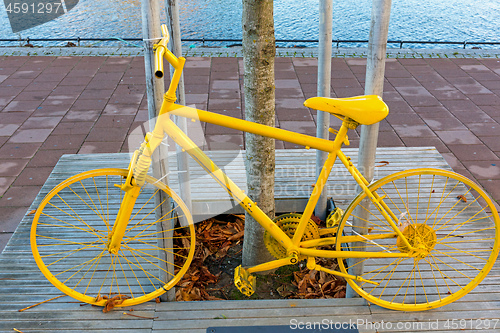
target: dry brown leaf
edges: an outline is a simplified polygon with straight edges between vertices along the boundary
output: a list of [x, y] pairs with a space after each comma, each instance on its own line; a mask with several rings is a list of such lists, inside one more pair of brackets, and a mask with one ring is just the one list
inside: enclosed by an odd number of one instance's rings
[[110, 299], [108, 299], [104, 307], [103, 312], [106, 313], [112, 310], [115, 306], [120, 305], [127, 299], [130, 298], [129, 296], [120, 294], [115, 296]]
[[388, 165], [389, 165], [389, 161], [379, 161], [381, 162], [377, 162], [375, 163], [380, 163], [380, 165], [376, 165], [375, 167], [382, 167]]
[[226, 240], [231, 241], [237, 240], [243, 237], [244, 233], [244, 231], [241, 231], [233, 235]]

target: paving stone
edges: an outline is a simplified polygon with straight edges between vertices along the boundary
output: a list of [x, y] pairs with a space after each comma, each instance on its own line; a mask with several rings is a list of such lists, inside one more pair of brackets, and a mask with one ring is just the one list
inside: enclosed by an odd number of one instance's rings
[[13, 143], [40, 143], [44, 142], [51, 133], [52, 129], [42, 128], [43, 129], [36, 128], [34, 129], [20, 129], [16, 131], [8, 141], [8, 142]]
[[223, 134], [221, 135], [207, 135], [206, 138], [207, 143], [210, 150], [231, 150], [244, 149], [244, 143], [243, 134], [228, 135], [230, 134]]
[[496, 180], [500, 179], [500, 159], [492, 161], [463, 161], [464, 166], [473, 174], [476, 179], [496, 179]]
[[2, 197], [7, 191], [14, 181], [15, 179], [15, 177], [8, 177], [0, 176], [0, 197]]
[[498, 202], [498, 198], [500, 198], [500, 179], [480, 179], [479, 182], [485, 190], [492, 198], [496, 198], [497, 204]]
[[4, 251], [3, 250], [12, 236], [14, 234], [11, 232], [9, 233], [0, 233], [0, 251]]
[[481, 141], [493, 151], [497, 153], [497, 154], [500, 153], [500, 140], [497, 134], [496, 136], [485, 137], [481, 136], [480, 139]]
[[445, 144], [461, 144], [465, 145], [472, 144], [480, 144], [481, 142], [474, 134], [469, 131], [465, 130], [459, 130], [455, 131], [434, 131], [441, 139]]
[[[65, 154], [77, 154], [78, 148], [73, 149], [48, 150], [40, 149], [27, 164], [27, 166], [32, 168], [43, 167], [54, 167], [62, 156]], [[27, 162], [29, 160], [24, 160]]]
[[0, 234], [5, 233], [13, 233], [16, 229], [24, 216], [27, 212], [29, 206], [18, 207], [6, 206], [0, 206], [0, 216], [2, 216], [2, 219], [0, 219]]
[[454, 154], [450, 152], [444, 153], [442, 152], [441, 154], [443, 157], [453, 170], [460, 169], [458, 168], [465, 169], [464, 165], [462, 164]]
[[7, 159], [31, 158], [35, 153], [41, 145], [41, 143], [31, 143], [21, 144], [6, 142], [0, 149], [0, 160]]
[[378, 135], [378, 142], [377, 146], [384, 147], [400, 147], [405, 146], [404, 142], [401, 139], [396, 133], [395, 131], [380, 131]]
[[429, 146], [434, 147], [441, 153], [446, 153], [450, 151], [448, 147], [437, 136], [428, 134], [428, 136], [420, 137], [403, 137], [401, 138], [404, 143], [406, 147], [418, 147]]
[[36, 110], [41, 103], [41, 100], [12, 100], [3, 110], [3, 112], [18, 112], [16, 111], [32, 112]]
[[495, 153], [494, 153], [486, 146], [482, 144], [477, 144], [459, 145], [447, 144], [448, 147], [455, 155], [460, 161], [493, 161], [498, 159]]
[[4, 124], [0, 123], [0, 136], [10, 136], [16, 132], [16, 131], [19, 127], [19, 125], [15, 124]]
[[[72, 121], [73, 122], [88, 122], [92, 121], [92, 122], [96, 121], [99, 117], [102, 111], [98, 110], [82, 110], [84, 111], [76, 110], [69, 110], [65, 115], [62, 120], [64, 122]], [[131, 110], [128, 114], [132, 114]], [[109, 112], [112, 114], [114, 113]]]
[[221, 89], [219, 90], [211, 90], [209, 96], [209, 101], [211, 98], [220, 99], [232, 99], [241, 98], [241, 91], [238, 89], [230, 89], [232, 90], [226, 89]]
[[[458, 90], [454, 88], [449, 88], [451, 89], [444, 89], [440, 90], [436, 89], [432, 90], [429, 90], [430, 93], [440, 101], [445, 100], [455, 100], [459, 99], [466, 100], [468, 97], [464, 94]], [[429, 89], [428, 87], [425, 88]]]
[[89, 134], [85, 140], [85, 141], [90, 142], [115, 142], [119, 141], [123, 142], [125, 138], [129, 128], [115, 127], [94, 127]]
[[26, 120], [20, 128], [21, 129], [52, 129], [56, 127], [62, 119], [62, 117], [61, 116], [57, 117], [50, 117], [39, 116], [35, 117], [32, 117]]
[[44, 102], [31, 114], [34, 116], [65, 116], [71, 107], [71, 104], [67, 104], [55, 105], [43, 104], [46, 102]]
[[122, 151], [122, 146], [124, 145], [123, 141], [115, 142], [108, 142], [110, 141], [102, 142], [89, 142], [85, 141], [78, 152], [80, 154], [87, 154], [110, 153], [118, 153]]
[[29, 207], [33, 202], [35, 198], [38, 194], [40, 190], [41, 186], [11, 186], [4, 194], [0, 199], [0, 207]]
[[473, 110], [466, 111], [460, 112], [462, 111], [453, 112], [453, 115], [463, 123], [465, 124], [476, 123], [482, 123], [480, 122], [489, 123], [494, 123], [495, 121], [494, 119], [490, 117], [487, 113], [479, 109], [471, 109]]
[[51, 134], [45, 141], [41, 148], [41, 149], [46, 150], [59, 150], [76, 149], [81, 146], [87, 136], [86, 134], [80, 135], [63, 135]]
[[28, 164], [29, 160], [27, 159], [4, 159], [0, 161], [0, 176], [5, 177], [3, 176], [8, 176], [15, 177], [19, 175], [27, 164]]
[[398, 135], [402, 138], [412, 138], [433, 137], [434, 133], [428, 126], [424, 125], [395, 124], [392, 126]]
[[37, 185], [42, 186], [46, 181], [53, 169], [53, 167], [27, 167], [20, 173], [13, 184], [13, 186], [35, 186]]
[[482, 123], [467, 123], [466, 125], [475, 135], [479, 137], [488, 136], [499, 136], [500, 128], [500, 124], [499, 124], [495, 122], [484, 122]]
[[490, 93], [488, 94], [467, 94], [467, 97], [474, 103], [478, 106], [482, 106], [493, 105], [497, 106], [500, 105], [500, 97]]
[[240, 84], [238, 80], [214, 80], [211, 85], [211, 89], [214, 90], [239, 90], [240, 86]]
[[425, 122], [431, 129], [436, 131], [439, 130], [446, 131], [463, 130], [467, 130], [467, 128], [464, 124], [454, 117], [442, 118], [425, 118], [425, 115], [421, 115]]

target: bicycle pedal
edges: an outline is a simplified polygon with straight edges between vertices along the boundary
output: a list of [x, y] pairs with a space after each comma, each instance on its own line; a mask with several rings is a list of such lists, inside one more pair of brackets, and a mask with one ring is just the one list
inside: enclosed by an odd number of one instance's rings
[[331, 228], [339, 224], [341, 220], [344, 213], [345, 212], [341, 209], [337, 207], [335, 207], [330, 213], [326, 219], [326, 224], [327, 228]]
[[249, 297], [255, 292], [256, 284], [256, 280], [254, 276], [253, 276], [245, 269], [244, 269], [241, 265], [235, 268], [234, 282], [239, 291], [245, 295]]

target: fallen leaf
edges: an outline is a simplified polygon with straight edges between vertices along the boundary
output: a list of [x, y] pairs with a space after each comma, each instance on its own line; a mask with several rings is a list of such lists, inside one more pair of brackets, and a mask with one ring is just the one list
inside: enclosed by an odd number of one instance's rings
[[388, 165], [389, 165], [389, 161], [379, 161], [381, 162], [377, 162], [375, 163], [379, 163], [382, 165], [377, 165], [374, 167], [382, 167]]
[[233, 235], [226, 240], [231, 241], [237, 240], [243, 237], [244, 235], [244, 231], [241, 231]]

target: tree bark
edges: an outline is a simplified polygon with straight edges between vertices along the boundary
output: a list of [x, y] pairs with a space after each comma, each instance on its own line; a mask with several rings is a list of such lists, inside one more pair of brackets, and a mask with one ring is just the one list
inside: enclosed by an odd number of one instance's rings
[[[275, 126], [275, 92], [274, 69], [275, 45], [273, 11], [273, 0], [243, 0], [243, 17], [242, 21], [243, 31], [244, 79], [245, 115], [247, 120], [271, 126]], [[274, 218], [275, 211], [274, 194], [275, 152], [275, 143], [273, 139], [246, 133], [245, 141], [246, 149], [246, 168], [248, 195], [270, 218]], [[264, 229], [246, 212], [245, 223], [245, 235], [243, 247], [243, 266], [253, 266], [273, 259], [265, 247], [263, 240]]]

